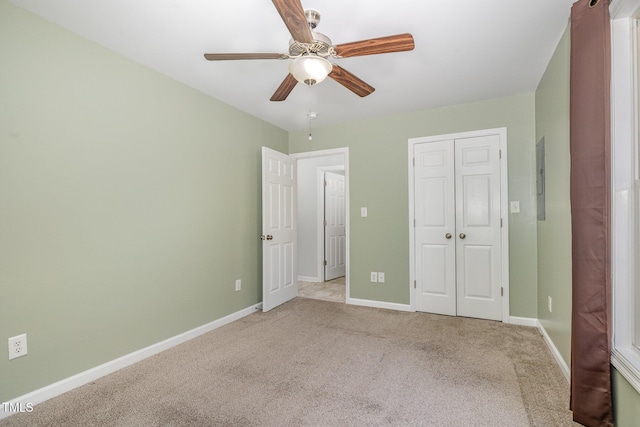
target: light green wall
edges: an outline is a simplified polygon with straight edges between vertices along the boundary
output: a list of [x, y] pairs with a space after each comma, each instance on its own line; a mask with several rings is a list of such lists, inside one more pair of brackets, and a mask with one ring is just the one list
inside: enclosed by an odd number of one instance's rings
[[[536, 142], [545, 137], [545, 148], [546, 184], [545, 188], [546, 206], [546, 219], [538, 222], [538, 318], [555, 344], [565, 361], [569, 364], [570, 358], [571, 294], [572, 266], [570, 194], [569, 116], [569, 90], [570, 32], [568, 28], [563, 35], [536, 91]], [[551, 296], [553, 303], [553, 312], [548, 312], [547, 296]]]
[[[510, 215], [510, 312], [512, 316], [535, 318], [537, 313], [536, 300], [536, 219], [534, 192], [535, 131], [534, 110], [534, 94], [530, 93], [511, 97], [437, 109], [427, 110], [313, 129], [313, 140], [309, 142], [307, 132], [290, 132], [289, 149], [291, 153], [342, 147], [349, 147], [350, 199], [350, 268], [351, 298], [408, 304], [410, 296], [409, 275], [408, 139], [418, 137], [502, 127], [507, 127], [508, 139], [509, 198], [520, 201], [522, 213]], [[369, 282], [370, 271], [384, 271], [387, 277], [384, 284]], [[360, 207], [368, 206], [368, 217], [360, 218]]]
[[640, 395], [620, 373], [614, 369], [612, 376], [612, 381], [615, 425], [618, 427], [637, 427], [640, 421]]
[[[568, 26], [536, 91], [536, 139], [545, 137], [546, 159], [546, 221], [538, 221], [538, 318], [566, 362], [570, 367], [571, 353], [571, 309], [572, 281], [570, 189], [569, 121], [570, 49], [570, 29]], [[619, 427], [628, 427], [637, 426], [640, 418], [640, 396], [619, 372], [613, 369], [613, 396], [615, 423]], [[547, 306], [547, 296], [553, 297], [553, 312], [549, 313]]]
[[[7, 400], [212, 321], [261, 301], [260, 232], [260, 146], [265, 145], [281, 151], [287, 151], [287, 133], [111, 52], [0, 0], [0, 351], [0, 401]], [[6, 358], [6, 338], [27, 332], [29, 355], [10, 361]], [[242, 279], [243, 291], [234, 292], [234, 279]]]

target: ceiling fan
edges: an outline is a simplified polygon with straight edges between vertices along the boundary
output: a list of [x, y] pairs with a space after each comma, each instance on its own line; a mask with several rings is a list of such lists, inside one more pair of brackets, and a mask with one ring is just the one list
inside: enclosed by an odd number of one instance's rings
[[414, 49], [414, 41], [412, 35], [408, 33], [335, 45], [323, 34], [314, 31], [320, 20], [320, 14], [313, 10], [304, 11], [300, 0], [272, 0], [276, 8], [292, 36], [288, 53], [207, 53], [203, 56], [209, 61], [272, 59], [291, 59], [289, 66], [289, 73], [270, 99], [272, 101], [284, 101], [299, 82], [310, 86], [321, 82], [328, 76], [356, 94], [363, 97], [373, 93], [375, 89], [365, 82], [336, 64], [329, 62], [327, 58], [343, 58], [395, 52], [409, 51]]

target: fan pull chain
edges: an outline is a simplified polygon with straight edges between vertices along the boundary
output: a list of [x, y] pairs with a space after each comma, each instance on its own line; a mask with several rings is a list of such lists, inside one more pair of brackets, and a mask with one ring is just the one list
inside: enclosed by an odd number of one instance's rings
[[311, 120], [317, 118], [317, 113], [313, 112], [312, 113], [311, 106], [312, 95], [311, 90], [311, 85], [309, 85], [308, 98], [308, 111], [307, 115], [308, 119], [308, 140], [311, 141], [313, 140], [312, 132], [311, 127]]
[[313, 138], [312, 134], [311, 121], [317, 118], [318, 115], [319, 114], [310, 110], [309, 111], [307, 115], [308, 117], [308, 126], [309, 132], [308, 139], [310, 142]]

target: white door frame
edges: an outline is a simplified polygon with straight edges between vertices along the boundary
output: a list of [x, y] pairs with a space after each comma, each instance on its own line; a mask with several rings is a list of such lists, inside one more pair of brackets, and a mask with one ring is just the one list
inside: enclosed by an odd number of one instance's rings
[[[346, 295], [346, 303], [350, 304], [350, 216], [349, 169], [349, 147], [339, 148], [297, 153], [289, 154], [298, 160], [339, 155], [343, 155], [344, 159], [344, 167], [340, 166], [329, 166], [319, 168], [322, 174], [327, 170], [338, 170], [335, 168], [339, 168], [344, 171], [345, 179], [345, 230], [346, 235], [345, 254], [345, 273]], [[324, 259], [324, 227], [318, 227], [318, 258], [317, 266], [320, 266]], [[322, 219], [324, 214], [324, 200], [318, 202], [319, 210], [321, 207]], [[324, 191], [318, 192], [319, 198], [324, 195]], [[319, 277], [324, 278], [324, 272], [320, 271]]]
[[510, 318], [509, 303], [510, 288], [509, 275], [509, 222], [508, 207], [509, 203], [508, 194], [507, 127], [499, 128], [416, 138], [408, 139], [408, 166], [409, 210], [409, 234], [410, 256], [410, 305], [411, 311], [416, 311], [414, 285], [416, 280], [415, 269], [415, 253], [414, 246], [415, 242], [414, 229], [415, 216], [414, 183], [415, 168], [414, 163], [414, 150], [416, 144], [434, 142], [444, 140], [452, 140], [466, 138], [470, 138], [493, 135], [498, 135], [500, 140], [499, 144], [501, 156], [500, 168], [501, 180], [500, 185], [501, 201], [500, 212], [502, 223], [501, 237], [502, 251], [501, 261], [502, 285], [504, 292], [502, 302], [502, 321], [508, 323]]

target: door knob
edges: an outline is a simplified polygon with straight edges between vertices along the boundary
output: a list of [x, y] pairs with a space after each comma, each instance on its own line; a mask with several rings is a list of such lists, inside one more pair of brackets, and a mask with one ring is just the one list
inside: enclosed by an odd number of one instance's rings
[[445, 239], [451, 239], [452, 237], [451, 233], [446, 233], [445, 237], [447, 238]]
[[271, 235], [267, 235], [266, 238], [266, 240], [273, 240], [273, 236]]
[[265, 235], [261, 235], [260, 238], [261, 240], [265, 240], [266, 238], [266, 236]]
[[466, 237], [467, 236], [463, 233], [460, 233], [459, 237], [461, 238], [459, 239], [465, 239]]

